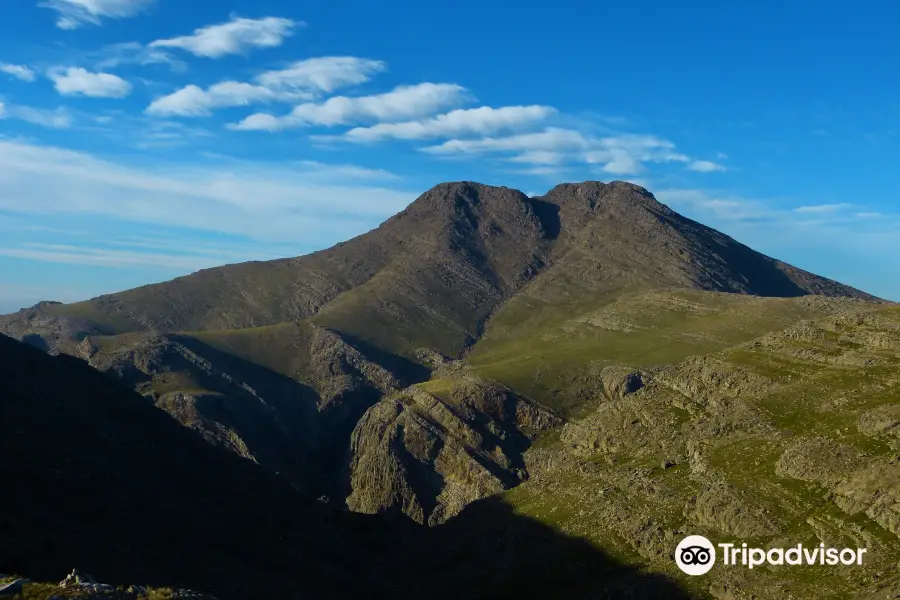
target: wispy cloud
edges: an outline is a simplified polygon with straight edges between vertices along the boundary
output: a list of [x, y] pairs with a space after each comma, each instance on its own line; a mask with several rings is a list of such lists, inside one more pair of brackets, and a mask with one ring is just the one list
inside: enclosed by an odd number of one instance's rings
[[[124, 268], [163, 268], [181, 271], [193, 271], [218, 265], [224, 262], [222, 256], [202, 256], [180, 253], [176, 254], [164, 253], [140, 252], [57, 244], [28, 243], [22, 247], [0, 248], [0, 256], [4, 256], [48, 262]], [[242, 260], [238, 256], [233, 260]]]
[[131, 84], [116, 75], [105, 73], [94, 73], [80, 67], [52, 68], [48, 73], [48, 77], [54, 82], [55, 88], [62, 96], [85, 96], [97, 98], [123, 98], [129, 95], [132, 89]]
[[385, 63], [352, 57], [322, 57], [294, 63], [284, 69], [266, 71], [255, 78], [256, 84], [233, 81], [224, 81], [204, 89], [195, 85], [189, 85], [173, 93], [156, 99], [145, 111], [149, 115], [192, 117], [211, 115], [215, 109], [273, 102], [299, 102], [313, 100], [323, 93], [329, 93], [341, 87], [365, 82], [374, 74], [386, 68]]
[[198, 56], [215, 59], [232, 54], [242, 54], [254, 49], [278, 47], [298, 28], [304, 26], [304, 23], [285, 18], [269, 17], [254, 19], [233, 16], [229, 22], [204, 27], [195, 30], [192, 34], [173, 38], [156, 40], [148, 45], [152, 48], [174, 48], [183, 50]]
[[36, 72], [27, 66], [7, 63], [0, 63], [0, 71], [25, 82], [34, 82], [36, 78]]
[[695, 189], [662, 189], [655, 192], [655, 196], [661, 201], [680, 211], [684, 211], [694, 215], [702, 215], [707, 218], [725, 221], [760, 222], [777, 218], [778, 211], [765, 203], [729, 194], [718, 193]]
[[727, 170], [725, 166], [715, 162], [706, 160], [696, 160], [689, 163], [687, 168], [693, 171], [702, 173], [723, 172]]
[[100, 25], [103, 18], [127, 18], [134, 17], [147, 10], [154, 4], [156, 0], [45, 0], [39, 3], [39, 6], [51, 9], [58, 13], [57, 26], [62, 29], [75, 29], [87, 24]]
[[420, 140], [430, 138], [452, 137], [478, 135], [488, 135], [507, 130], [516, 130], [544, 120], [557, 113], [553, 107], [533, 105], [534, 106], [511, 106], [495, 108], [485, 106], [471, 109], [459, 109], [427, 119], [394, 123], [380, 123], [367, 127], [355, 127], [338, 138], [353, 142], [361, 143], [374, 142], [386, 139]]
[[276, 131], [313, 125], [330, 126], [353, 124], [368, 121], [398, 121], [429, 116], [440, 110], [468, 101], [470, 97], [466, 89], [456, 84], [438, 83], [423, 83], [417, 85], [397, 87], [389, 93], [358, 97], [336, 96], [322, 102], [311, 102], [298, 105], [290, 114], [283, 116], [261, 113], [251, 115], [239, 123], [230, 125], [230, 129], [246, 131]]
[[231, 81], [226, 81], [214, 85], [205, 90], [195, 85], [189, 85], [171, 94], [155, 99], [144, 112], [154, 116], [174, 116], [189, 117], [210, 116], [215, 109], [242, 106], [277, 101], [284, 101], [308, 99], [310, 97], [292, 92], [282, 92], [256, 85]]
[[599, 165], [604, 172], [615, 175], [629, 175], [643, 172], [645, 162], [686, 162], [691, 159], [677, 151], [673, 142], [651, 135], [639, 135], [627, 134], [616, 136], [596, 137], [571, 129], [548, 127], [541, 131], [502, 137], [487, 137], [476, 139], [452, 139], [438, 145], [424, 148], [426, 152], [437, 155], [471, 155], [497, 153], [514, 162], [539, 165], [554, 164], [571, 161], [586, 164]]
[[831, 204], [811, 205], [798, 207], [793, 210], [799, 214], [815, 215], [832, 214], [845, 209], [851, 208], [854, 205], [847, 203], [835, 203]]
[[387, 64], [381, 61], [349, 56], [324, 56], [295, 62], [281, 69], [265, 71], [255, 78], [260, 85], [271, 89], [310, 90], [332, 93], [338, 89], [351, 85], [358, 85], [369, 81], [373, 75], [387, 70]]
[[67, 129], [72, 125], [73, 119], [69, 111], [65, 108], [61, 107], [51, 110], [22, 105], [8, 104], [0, 101], [0, 119], [13, 119], [18, 120], [42, 127], [54, 129]]
[[0, 178], [0, 209], [15, 213], [53, 215], [98, 215], [129, 221], [244, 235], [268, 241], [306, 239], [311, 243], [333, 243], [362, 232], [406, 206], [417, 194], [375, 183], [391, 179], [379, 171], [356, 170], [352, 179], [347, 176], [351, 166], [310, 163], [300, 165], [267, 166], [232, 161], [188, 168], [171, 165], [158, 165], [153, 168], [130, 167], [72, 151], [16, 142], [0, 141], [0, 164], [4, 164], [4, 176]]
[[99, 51], [90, 53], [89, 58], [95, 62], [95, 68], [99, 70], [112, 69], [124, 65], [138, 65], [142, 66], [158, 64], [166, 64], [176, 71], [183, 71], [187, 68], [185, 63], [173, 57], [170, 53], [158, 48], [150, 48], [138, 42], [126, 42], [105, 46]]

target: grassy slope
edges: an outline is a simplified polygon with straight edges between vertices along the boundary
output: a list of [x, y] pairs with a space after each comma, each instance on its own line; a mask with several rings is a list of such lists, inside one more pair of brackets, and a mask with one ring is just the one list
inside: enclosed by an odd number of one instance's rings
[[801, 318], [813, 318], [824, 314], [823, 309], [803, 299], [764, 298], [696, 291], [655, 292], [651, 291], [604, 296], [574, 304], [557, 304], [545, 302], [523, 295], [514, 298], [492, 319], [485, 335], [468, 355], [468, 361], [479, 375], [500, 381], [523, 394], [564, 412], [576, 409], [581, 400], [566, 391], [577, 385], [591, 365], [622, 364], [637, 367], [676, 363], [691, 355], [714, 352], [783, 328]]
[[[900, 308], [879, 309], [879, 319], [849, 325], [839, 320], [811, 337], [775, 336], [773, 341], [730, 348], [717, 355], [729, 369], [746, 369], [773, 382], [759, 395], [741, 396], [774, 430], [723, 431], [702, 440], [703, 453], [711, 470], [780, 527], [781, 536], [729, 535], [689, 517], [683, 507], [707, 488], [707, 480], [693, 475], [687, 460], [665, 470], [651, 441], [687, 431], [713, 418], [708, 411], [689, 404], [690, 413], [684, 411], [684, 398], [658, 391], [651, 396], [654, 415], [646, 405], [635, 413], [649, 425], [635, 440], [622, 440], [617, 451], [572, 459], [558, 440], [548, 439], [533, 448], [538, 463], [533, 480], [505, 493], [503, 497], [520, 515], [531, 517], [562, 532], [589, 540], [593, 545], [627, 563], [649, 565], [650, 570], [678, 577], [686, 587], [704, 596], [715, 585], [758, 593], [760, 597], [838, 598], [867, 593], [864, 588], [889, 578], [900, 558], [899, 538], [862, 512], [844, 511], [832, 500], [827, 485], [776, 475], [776, 464], [784, 451], [800, 439], [821, 435], [861, 452], [866, 463], [889, 465], [900, 450], [900, 440], [862, 434], [857, 425], [860, 413], [888, 404], [900, 404], [900, 352], [864, 342], [875, 334], [900, 342]], [[628, 314], [643, 326], [654, 322], [660, 329], [634, 332], [580, 331], [567, 340], [563, 332], [564, 318], [546, 319], [544, 328], [532, 333], [533, 354], [514, 361], [509, 342], [479, 345], [471, 360], [478, 369], [512, 383], [526, 381], [542, 361], [569, 371], [590, 360], [656, 363], [704, 350], [714, 351], [822, 311], [802, 309], [796, 301], [751, 300], [759, 312], [749, 311], [747, 300], [681, 292], [675, 296], [696, 301], [719, 310], [701, 315], [676, 310], [645, 317], [641, 301], [630, 300], [616, 314]], [[714, 540], [741, 539], [763, 545], [818, 545], [821, 538], [836, 546], [869, 547], [867, 568], [801, 568], [730, 572], [718, 579], [682, 577], [667, 556], [652, 557], [652, 548], [672, 548], [686, 533], [701, 533]], [[637, 531], [643, 528], [673, 537], [649, 543]], [[682, 347], [672, 344], [679, 339], [687, 341]], [[703, 333], [699, 342], [690, 333]], [[544, 337], [552, 334], [552, 345]]]

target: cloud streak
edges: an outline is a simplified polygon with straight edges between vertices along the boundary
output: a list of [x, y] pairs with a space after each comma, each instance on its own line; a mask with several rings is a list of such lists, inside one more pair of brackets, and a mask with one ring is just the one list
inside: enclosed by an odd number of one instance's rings
[[424, 83], [410, 86], [399, 86], [389, 93], [358, 97], [336, 96], [322, 102], [312, 102], [300, 104], [288, 115], [280, 116], [264, 113], [256, 113], [235, 124], [229, 125], [230, 129], [241, 131], [267, 131], [272, 132], [311, 126], [324, 126], [329, 127], [371, 121], [399, 121], [427, 116], [446, 108], [468, 101], [470, 96], [465, 88], [456, 84], [438, 83]]
[[690, 163], [687, 168], [692, 171], [703, 173], [722, 172], [726, 171], [728, 169], [723, 165], [712, 161], [702, 160], [697, 160]]
[[314, 244], [333, 243], [365, 231], [406, 206], [417, 194], [372, 182], [392, 179], [384, 173], [358, 169], [348, 178], [349, 165], [332, 166], [316, 163], [272, 167], [232, 161], [201, 167], [184, 168], [173, 165], [161, 165], [151, 169], [126, 166], [81, 153], [50, 147], [0, 140], [0, 163], [5, 167], [0, 181], [0, 210], [31, 215], [98, 215], [127, 221], [188, 228], [247, 236], [267, 241], [295, 241], [299, 236]]
[[5, 63], [0, 63], [0, 71], [22, 81], [28, 82], [32, 82], [36, 80], [36, 72], [27, 66]]
[[285, 39], [293, 35], [295, 29], [302, 27], [304, 23], [285, 18], [271, 17], [252, 19], [233, 16], [229, 22], [199, 28], [189, 35], [157, 40], [148, 45], [152, 48], [172, 48], [186, 51], [196, 56], [215, 59], [234, 54], [244, 54], [254, 49], [279, 47]]
[[359, 143], [367, 143], [390, 139], [417, 140], [432, 138], [478, 135], [489, 135], [505, 130], [515, 130], [544, 120], [557, 113], [553, 107], [533, 105], [531, 106], [512, 106], [493, 108], [485, 106], [472, 109], [460, 109], [428, 119], [395, 123], [381, 123], [368, 127], [355, 127], [339, 137], [348, 141]]
[[214, 85], [205, 90], [195, 85], [189, 85], [171, 94], [154, 100], [144, 112], [153, 116], [169, 116], [192, 117], [211, 116], [215, 109], [253, 105], [253, 104], [303, 99], [305, 95], [292, 92], [281, 92], [257, 85], [232, 81], [226, 81]]
[[266, 71], [255, 78], [255, 84], [232, 81], [223, 81], [204, 90], [197, 85], [189, 85], [173, 93], [154, 100], [145, 112], [150, 115], [191, 117], [210, 116], [215, 109], [274, 102], [299, 102], [313, 100], [323, 93], [328, 93], [345, 86], [358, 84], [368, 81], [372, 75], [387, 68], [382, 62], [352, 57], [320, 57], [294, 63], [283, 69]]
[[11, 105], [0, 102], [0, 119], [14, 119], [38, 126], [51, 129], [68, 129], [72, 124], [73, 120], [68, 110], [62, 107], [52, 110], [44, 109], [23, 105]]
[[51, 9], [58, 12], [57, 27], [67, 30], [76, 29], [86, 24], [100, 25], [104, 18], [112, 18], [117, 19], [134, 17], [146, 11], [155, 4], [155, 0], [46, 0], [38, 4], [42, 7]]
[[281, 69], [265, 71], [255, 78], [260, 85], [273, 89], [312, 90], [331, 93], [342, 87], [361, 84], [369, 81], [373, 75], [386, 71], [388, 65], [382, 61], [372, 60], [349, 56], [324, 56], [295, 62]]
[[498, 154], [512, 162], [534, 165], [552, 165], [574, 162], [599, 166], [604, 172], [614, 175], [627, 175], [638, 174], [644, 170], [644, 163], [689, 162], [690, 158], [678, 152], [672, 142], [652, 135], [625, 134], [616, 136], [596, 137], [571, 129], [548, 127], [541, 131], [502, 137], [485, 137], [477, 139], [452, 139], [438, 145], [422, 148], [427, 153], [444, 156]]
[[58, 93], [65, 96], [84, 96], [96, 98], [109, 98], [120, 99], [130, 95], [132, 88], [131, 84], [116, 75], [105, 73], [95, 73], [79, 67], [69, 67], [52, 69], [48, 72], [48, 76], [53, 82]]

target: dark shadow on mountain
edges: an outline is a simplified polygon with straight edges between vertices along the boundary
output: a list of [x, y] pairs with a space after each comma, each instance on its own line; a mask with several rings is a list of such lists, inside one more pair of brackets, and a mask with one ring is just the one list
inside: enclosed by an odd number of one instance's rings
[[[717, 256], [721, 265], [736, 273], [740, 273], [745, 279], [747, 290], [756, 295], [771, 297], [797, 297], [809, 294], [777, 266], [777, 261], [759, 253], [729, 237], [709, 229], [698, 223], [678, 215], [674, 217], [665, 217], [665, 221], [682, 235], [691, 240], [698, 246], [709, 251], [711, 255]], [[730, 285], [718, 281], [713, 281], [713, 290], [727, 292], [736, 292], [741, 291]]]
[[687, 596], [671, 581], [622, 565], [581, 540], [567, 537], [540, 523], [517, 515], [499, 498], [478, 502], [443, 526], [423, 529], [406, 519], [335, 512], [305, 499], [281, 480], [250, 461], [210, 445], [139, 396], [74, 357], [53, 357], [0, 335], [0, 480], [4, 489], [0, 497], [0, 572], [15, 572], [37, 580], [56, 581], [76, 567], [107, 583], [184, 587], [212, 593], [224, 600], [283, 598], [329, 600], [358, 598], [423, 600], [533, 598], [682, 598]]
[[407, 358], [384, 350], [355, 336], [336, 330], [328, 329], [337, 335], [364, 355], [368, 359], [389, 371], [406, 386], [426, 381], [430, 378], [430, 370], [426, 367]]
[[472, 504], [459, 515], [441, 526], [410, 531], [399, 540], [403, 546], [394, 548], [390, 564], [379, 566], [384, 570], [397, 598], [427, 598], [431, 600], [476, 600], [551, 599], [582, 600], [606, 598], [659, 599], [691, 598], [676, 582], [664, 576], [645, 573], [632, 566], [626, 566], [581, 539], [566, 536], [535, 520], [514, 514], [513, 509], [500, 498], [493, 497]]
[[209, 372], [192, 364], [180, 355], [168, 358], [168, 366], [189, 371], [202, 388], [218, 393], [214, 394], [194, 394], [193, 407], [200, 415], [237, 433], [260, 464], [285, 478], [300, 490], [314, 497], [330, 486], [322, 480], [329, 477], [312, 458], [322, 440], [320, 418], [317, 408], [319, 397], [315, 389], [270, 369], [219, 350], [188, 336], [171, 336], [171, 338], [210, 363], [215, 371]]
[[29, 333], [22, 337], [21, 342], [45, 352], [50, 352], [50, 347], [46, 340], [39, 334], [35, 333]]
[[540, 222], [546, 237], [551, 240], [557, 239], [561, 230], [561, 222], [559, 214], [560, 208], [557, 204], [545, 201], [539, 198], [528, 198], [528, 202], [531, 206], [534, 213]]
[[78, 359], [67, 356], [53, 357], [0, 335], [0, 525], [0, 572], [16, 571], [37, 580], [56, 581], [77, 566], [107, 583], [169, 585], [205, 590], [224, 599], [295, 598], [352, 598], [364, 583], [364, 574], [352, 568], [367, 553], [364, 517], [325, 511], [318, 502], [307, 502], [287, 484], [250, 461], [209, 444], [138, 395]]

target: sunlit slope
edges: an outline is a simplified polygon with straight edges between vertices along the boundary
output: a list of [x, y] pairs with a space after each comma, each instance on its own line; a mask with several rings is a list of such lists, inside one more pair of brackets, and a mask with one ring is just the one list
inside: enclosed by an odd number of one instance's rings
[[[518, 514], [530, 516], [570, 535], [583, 537], [612, 556], [678, 577], [693, 590], [721, 597], [800, 598], [893, 598], [900, 588], [896, 566], [900, 560], [900, 340], [900, 309], [860, 309], [799, 323], [732, 348], [645, 373], [643, 389], [620, 398], [602, 400], [583, 418], [565, 426], [556, 440], [545, 439], [526, 454], [532, 479], [502, 495]], [[701, 534], [716, 542], [744, 542], [761, 547], [818, 546], [868, 548], [863, 567], [809, 567], [734, 569], [716, 567], [704, 578], [683, 578], [670, 559], [671, 550], [686, 534]], [[699, 328], [715, 345], [734, 331], [712, 326]], [[770, 317], [787, 318], [796, 309], [778, 305]], [[686, 335], [684, 329], [669, 327], [665, 336]]]
[[467, 357], [467, 361], [479, 375], [502, 382], [517, 391], [552, 407], [568, 411], [593, 398], [602, 387], [601, 371], [612, 364], [639, 367], [676, 363], [691, 355], [715, 352], [749, 340], [768, 332], [781, 330], [800, 319], [814, 318], [862, 304], [850, 299], [827, 299], [819, 297], [787, 298], [769, 298], [688, 290], [668, 290], [603, 295], [576, 303], [547, 302], [522, 294], [506, 304], [490, 322], [485, 334]]

